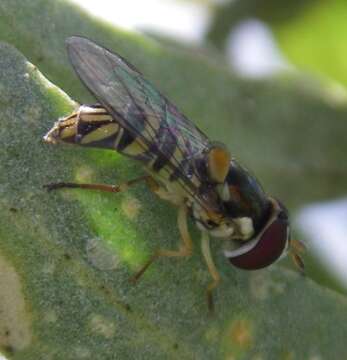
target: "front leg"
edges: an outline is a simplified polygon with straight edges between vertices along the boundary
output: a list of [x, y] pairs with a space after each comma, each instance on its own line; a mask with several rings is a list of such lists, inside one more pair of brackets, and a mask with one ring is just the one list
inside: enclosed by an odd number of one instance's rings
[[201, 244], [203, 256], [204, 256], [207, 266], [211, 276], [212, 276], [213, 281], [208, 285], [206, 293], [207, 295], [207, 300], [209, 311], [212, 313], [214, 310], [213, 294], [213, 290], [217, 287], [220, 281], [220, 276], [218, 271], [213, 261], [210, 249], [209, 238], [209, 237], [208, 233], [204, 231], [202, 234]]

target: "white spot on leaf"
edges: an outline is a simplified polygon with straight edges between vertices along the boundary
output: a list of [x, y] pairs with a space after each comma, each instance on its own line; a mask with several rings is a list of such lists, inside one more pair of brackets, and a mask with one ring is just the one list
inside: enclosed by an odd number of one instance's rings
[[98, 238], [92, 238], [87, 240], [86, 249], [87, 256], [90, 263], [95, 267], [101, 270], [113, 270], [119, 266], [119, 259], [112, 248], [108, 246], [106, 242]]
[[26, 307], [24, 294], [22, 292], [21, 280], [15, 269], [4, 257], [0, 255], [0, 287], [1, 291], [0, 300], [0, 346], [4, 348], [10, 348], [14, 351], [21, 350], [29, 346], [32, 340], [31, 319], [30, 315], [27, 311]]
[[98, 314], [95, 314], [91, 316], [89, 324], [93, 332], [97, 333], [99, 335], [103, 336], [108, 339], [112, 338], [115, 334], [115, 324], [108, 319], [103, 316]]
[[285, 284], [278, 281], [276, 281], [271, 278], [271, 274], [268, 269], [264, 270], [259, 270], [250, 274], [249, 281], [250, 291], [253, 296], [258, 300], [266, 300], [272, 294], [280, 294], [284, 292], [285, 288]]
[[135, 198], [131, 197], [128, 197], [122, 201], [121, 206], [122, 210], [126, 216], [132, 220], [136, 219], [140, 210], [142, 206], [140, 202], [140, 201]]

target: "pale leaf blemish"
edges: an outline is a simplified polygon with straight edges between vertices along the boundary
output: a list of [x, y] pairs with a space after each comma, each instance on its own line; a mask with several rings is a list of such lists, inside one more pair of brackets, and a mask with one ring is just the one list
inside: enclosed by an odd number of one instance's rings
[[210, 343], [217, 343], [219, 341], [220, 337], [220, 331], [215, 327], [209, 329], [208, 330], [205, 334], [205, 336], [206, 340]]
[[100, 270], [113, 270], [117, 268], [120, 264], [119, 257], [115, 254], [114, 249], [108, 246], [106, 242], [99, 238], [89, 238], [86, 243], [86, 252], [88, 260], [94, 267]]
[[265, 359], [262, 355], [258, 354], [255, 355], [255, 356], [250, 359], [253, 360], [265, 360]]
[[236, 360], [236, 357], [233, 355], [229, 354], [228, 356], [227, 354], [226, 360]]
[[40, 107], [36, 104], [37, 105], [30, 105], [25, 108], [23, 112], [24, 115], [27, 122], [31, 124], [36, 124], [38, 120], [42, 117], [42, 108]]
[[23, 293], [22, 290], [21, 280], [14, 267], [0, 254], [0, 287], [1, 291], [0, 296], [0, 347], [4, 349], [11, 349], [11, 352], [22, 350], [30, 345], [32, 340], [31, 317], [27, 311]]
[[77, 169], [75, 177], [76, 181], [76, 182], [85, 183], [92, 183], [92, 181], [94, 173], [93, 169], [87, 166], [82, 166]]
[[258, 300], [265, 300], [267, 299], [269, 295], [270, 281], [269, 277], [264, 271], [258, 270], [260, 271], [253, 272], [250, 274], [249, 281], [249, 286], [251, 295]]
[[47, 275], [51, 275], [55, 272], [56, 266], [55, 262], [51, 261], [49, 261], [45, 263], [42, 268], [43, 273]]
[[56, 323], [58, 319], [57, 312], [53, 310], [51, 310], [47, 311], [44, 315], [44, 321], [51, 324], [54, 323]]
[[251, 327], [251, 323], [248, 320], [244, 319], [236, 319], [232, 324], [229, 330], [229, 338], [233, 344], [243, 349], [247, 349], [252, 345], [253, 341], [253, 336]]
[[75, 359], [91, 359], [92, 357], [91, 351], [87, 348], [80, 346], [79, 346], [74, 349], [73, 350], [73, 354], [74, 352]]
[[267, 270], [260, 270], [250, 274], [249, 280], [249, 284], [250, 292], [253, 297], [258, 300], [264, 300], [268, 299], [270, 295], [277, 294], [282, 294], [285, 290], [285, 284], [278, 281], [273, 280], [271, 276], [271, 272]]
[[93, 332], [104, 337], [108, 339], [112, 338], [115, 334], [116, 328], [114, 323], [110, 320], [103, 316], [98, 314], [93, 314], [90, 319], [89, 324], [90, 327]]
[[292, 360], [296, 359], [294, 351], [290, 350], [285, 350], [280, 358], [282, 360]]
[[122, 201], [121, 206], [122, 210], [127, 217], [132, 220], [135, 220], [137, 217], [140, 210], [142, 206], [139, 200], [133, 197], [128, 197]]
[[322, 356], [321, 356], [318, 354], [314, 354], [312, 355], [307, 359], [310, 360], [323, 360]]

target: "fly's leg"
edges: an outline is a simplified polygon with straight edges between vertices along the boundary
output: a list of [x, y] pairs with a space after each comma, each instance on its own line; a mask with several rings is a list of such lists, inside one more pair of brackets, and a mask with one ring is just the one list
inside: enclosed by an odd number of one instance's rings
[[209, 237], [207, 232], [202, 232], [201, 247], [203, 255], [207, 265], [208, 269], [213, 280], [208, 286], [206, 291], [208, 307], [211, 314], [214, 310], [213, 293], [212, 295], [213, 290], [217, 287], [220, 281], [220, 276], [218, 271], [213, 261], [211, 254], [209, 241]]
[[79, 183], [61, 182], [44, 185], [45, 188], [49, 191], [65, 188], [78, 188], [82, 189], [95, 190], [107, 192], [117, 193], [122, 191], [126, 191], [129, 187], [143, 181], [149, 182], [151, 178], [150, 176], [142, 176], [137, 178], [123, 183], [119, 185], [96, 184], [83, 183]]
[[188, 230], [187, 221], [187, 214], [188, 210], [186, 205], [182, 204], [178, 211], [178, 216], [177, 220], [178, 224], [178, 228], [181, 236], [181, 244], [179, 250], [157, 250], [150, 258], [134, 276], [130, 278], [130, 281], [134, 283], [138, 280], [152, 263], [157, 259], [161, 257], [184, 257], [191, 256], [193, 247], [193, 244]]
[[294, 263], [297, 267], [302, 275], [305, 275], [305, 268], [304, 263], [299, 253], [303, 253], [307, 250], [304, 244], [298, 240], [295, 240], [291, 239], [290, 243], [291, 245], [289, 249], [289, 253]]

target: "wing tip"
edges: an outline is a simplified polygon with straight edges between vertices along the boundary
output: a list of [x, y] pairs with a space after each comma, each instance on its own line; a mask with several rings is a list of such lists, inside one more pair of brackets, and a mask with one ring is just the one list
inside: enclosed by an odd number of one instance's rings
[[74, 44], [82, 38], [79, 36], [74, 36], [76, 35], [68, 37], [65, 40], [65, 44], [67, 47]]
[[76, 48], [78, 47], [81, 48], [81, 45], [86, 45], [94, 42], [85, 37], [80, 36], [76, 35], [74, 35], [65, 39], [65, 45], [68, 51], [69, 50], [73, 48], [77, 49]]

